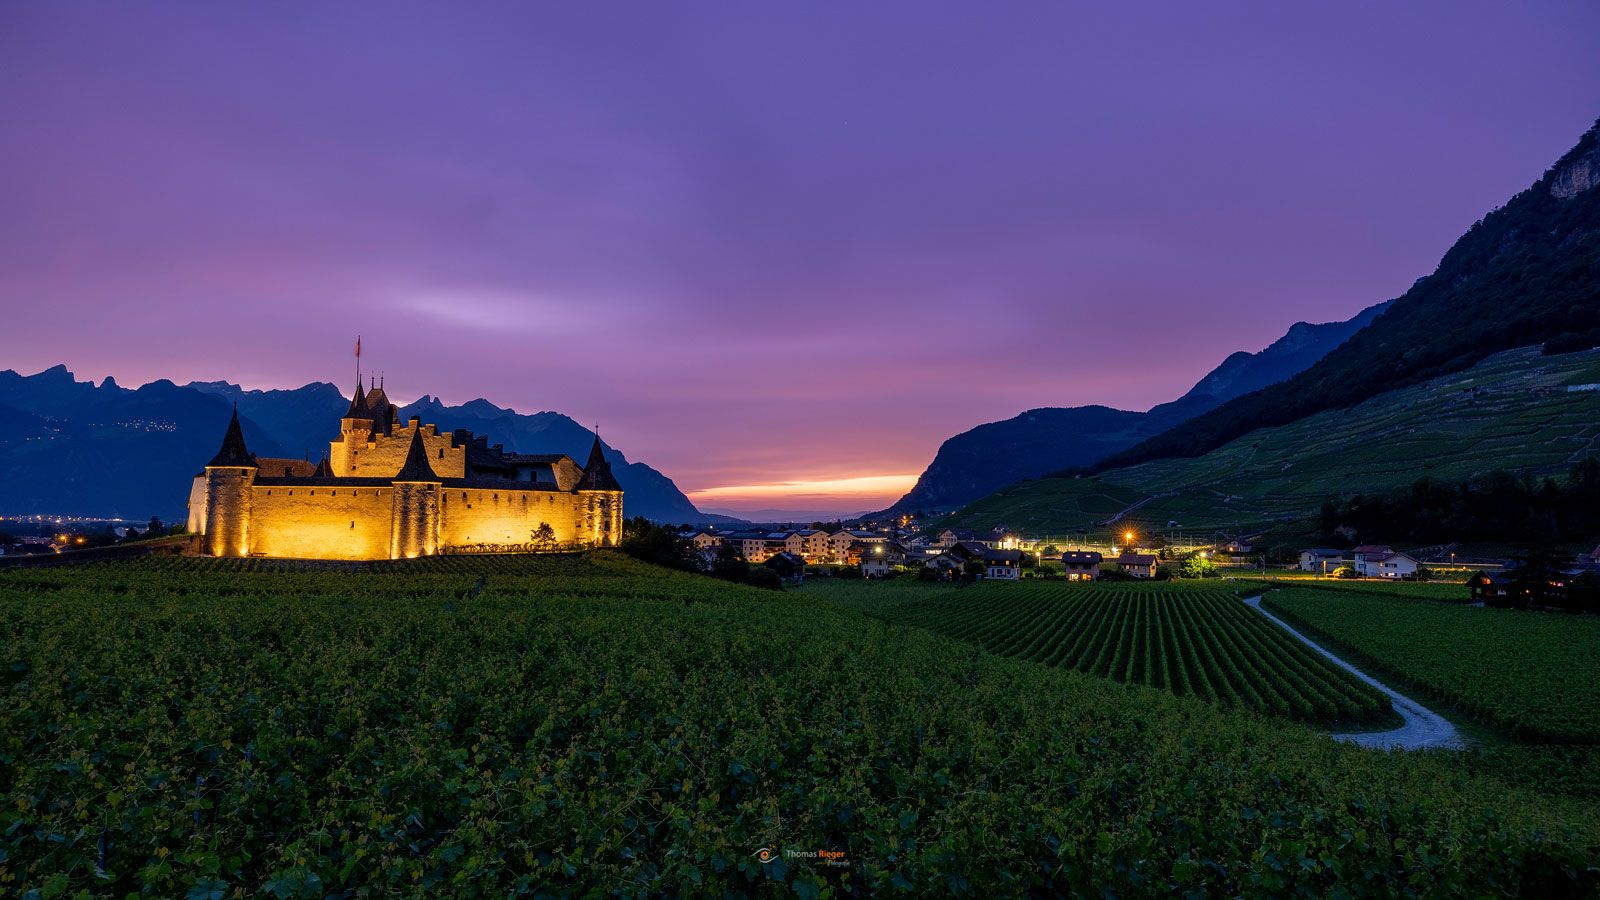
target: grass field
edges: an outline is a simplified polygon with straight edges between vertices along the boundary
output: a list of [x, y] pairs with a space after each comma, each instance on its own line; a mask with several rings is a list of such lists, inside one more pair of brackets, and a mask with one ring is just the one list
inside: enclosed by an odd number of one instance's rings
[[1370, 592], [1295, 587], [1270, 592], [1263, 603], [1274, 611], [1352, 651], [1381, 670], [1393, 674], [1485, 722], [1509, 736], [1600, 745], [1600, 646], [1600, 619], [1588, 616], [1466, 607], [1399, 595], [1386, 597]]
[[[1600, 804], [1530, 794], [1435, 755], [1384, 755], [1341, 744], [1294, 723], [992, 654], [919, 628], [895, 626], [814, 595], [753, 590], [599, 554], [585, 558], [434, 560], [347, 572], [160, 559], [0, 574], [0, 893], [9, 896], [490, 896], [622, 893], [639, 896], [734, 893], [1015, 895], [1029, 893], [1292, 895], [1571, 894], [1599, 890]], [[786, 851], [839, 851], [847, 867], [783, 855]], [[763, 846], [780, 852], [764, 865], [754, 855]]]
[[908, 585], [896, 591], [870, 582], [817, 582], [810, 589], [890, 622], [926, 628], [1001, 654], [1256, 710], [1331, 727], [1374, 727], [1399, 723], [1386, 698], [1292, 638], [1240, 602], [1236, 586], [1218, 582], [1144, 585], [1124, 583], [1077, 585], [1047, 582], [983, 584], [965, 588]]
[[[1108, 518], [1103, 512], [1105, 497], [1129, 498], [1124, 508], [1143, 502], [1121, 525], [1147, 532], [1173, 520], [1190, 529], [1257, 530], [1312, 513], [1326, 497], [1359, 492], [1374, 493], [1409, 485], [1422, 475], [1456, 481], [1497, 467], [1551, 475], [1564, 472], [1582, 455], [1600, 450], [1600, 392], [1567, 393], [1565, 383], [1600, 364], [1598, 351], [1543, 357], [1536, 348], [1497, 354], [1467, 371], [1382, 395], [1349, 409], [1324, 412], [1285, 426], [1260, 429], [1198, 458], [1160, 460], [1084, 478], [1050, 478], [1014, 485], [957, 511], [948, 524], [985, 529], [999, 523], [1037, 533], [1059, 534], [1082, 530]], [[1079, 508], [1079, 495], [1097, 498], [1092, 513]]]

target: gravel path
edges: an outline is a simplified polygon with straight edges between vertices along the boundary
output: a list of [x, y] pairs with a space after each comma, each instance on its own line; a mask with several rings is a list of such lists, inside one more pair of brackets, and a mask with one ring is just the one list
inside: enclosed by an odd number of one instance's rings
[[1281, 619], [1261, 607], [1261, 595], [1244, 599], [1246, 603], [1289, 633], [1362, 681], [1370, 685], [1390, 698], [1394, 708], [1404, 720], [1403, 726], [1390, 731], [1343, 734], [1334, 734], [1333, 738], [1372, 748], [1409, 750], [1429, 748], [1460, 749], [1466, 744], [1453, 724], [1416, 701], [1393, 690], [1322, 647]]

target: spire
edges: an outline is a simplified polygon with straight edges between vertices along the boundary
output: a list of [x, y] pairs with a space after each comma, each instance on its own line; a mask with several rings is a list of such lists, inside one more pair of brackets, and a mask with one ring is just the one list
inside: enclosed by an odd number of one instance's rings
[[433, 470], [427, 456], [427, 451], [421, 435], [421, 429], [413, 430], [410, 446], [403, 466], [392, 480], [396, 482], [437, 482], [441, 480]]
[[370, 420], [372, 416], [366, 400], [366, 395], [358, 377], [354, 396], [349, 409], [344, 418], [351, 419], [363, 419]]
[[602, 445], [596, 428], [592, 449], [584, 468], [584, 474], [578, 483], [576, 490], [619, 491], [623, 489], [611, 472], [610, 465], [603, 455]]
[[327, 456], [324, 456], [319, 462], [312, 477], [323, 478], [333, 477], [333, 473]]
[[258, 467], [255, 457], [248, 452], [243, 436], [235, 402], [231, 419], [220, 448], [215, 457], [208, 463], [208, 467]]

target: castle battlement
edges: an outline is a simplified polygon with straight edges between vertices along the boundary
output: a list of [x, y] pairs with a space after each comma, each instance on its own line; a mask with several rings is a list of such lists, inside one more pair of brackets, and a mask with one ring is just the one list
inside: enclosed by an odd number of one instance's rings
[[325, 458], [314, 467], [307, 460], [257, 459], [246, 447], [236, 408], [217, 454], [194, 479], [189, 500], [189, 531], [203, 535], [203, 552], [217, 556], [253, 556], [357, 560], [405, 558], [445, 552], [483, 552], [614, 546], [621, 540], [622, 490], [605, 458], [597, 435], [584, 466], [563, 454], [517, 454], [465, 430], [443, 432], [414, 418], [404, 424], [380, 387], [364, 390], [358, 380], [354, 397]]

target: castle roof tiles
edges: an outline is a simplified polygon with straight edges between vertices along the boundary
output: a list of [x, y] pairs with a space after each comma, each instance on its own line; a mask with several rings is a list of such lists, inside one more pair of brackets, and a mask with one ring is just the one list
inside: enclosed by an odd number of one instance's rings
[[246, 446], [235, 405], [232, 415], [219, 451], [207, 466], [210, 467], [258, 467], [257, 460], [250, 454]]
[[427, 452], [419, 429], [412, 431], [412, 437], [405, 461], [400, 470], [392, 479], [396, 482], [437, 482], [441, 481], [433, 469], [427, 457]]

